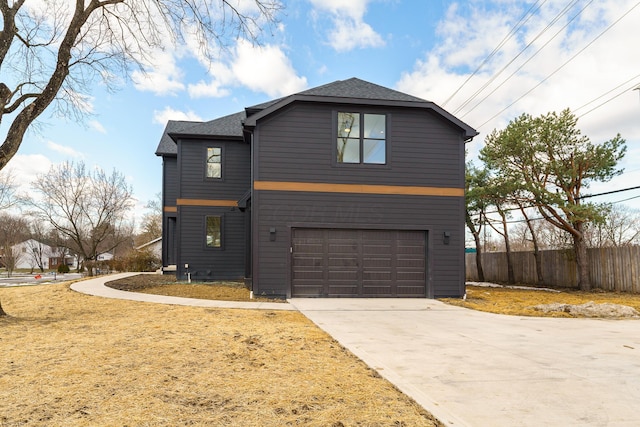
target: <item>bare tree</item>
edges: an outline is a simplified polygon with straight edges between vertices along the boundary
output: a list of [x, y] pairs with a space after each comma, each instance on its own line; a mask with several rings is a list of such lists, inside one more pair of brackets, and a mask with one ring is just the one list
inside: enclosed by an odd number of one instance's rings
[[585, 233], [585, 237], [590, 247], [616, 247], [627, 246], [640, 243], [640, 211], [631, 208], [623, 205], [611, 205], [604, 215], [604, 221], [600, 223], [591, 225]]
[[114, 170], [110, 176], [98, 168], [89, 173], [82, 162], [76, 164], [67, 162], [57, 166], [53, 166], [47, 174], [39, 175], [32, 185], [33, 192], [38, 198], [29, 198], [24, 201], [35, 217], [49, 224], [68, 240], [70, 249], [81, 256], [87, 264], [89, 275], [93, 274], [91, 266], [99, 254], [110, 251], [132, 235], [132, 225], [127, 216], [133, 204], [132, 190], [127, 184], [123, 175]]
[[18, 215], [0, 214], [0, 247], [2, 251], [2, 262], [7, 271], [7, 275], [11, 276], [18, 263], [22, 260], [24, 255], [21, 247], [16, 247], [17, 244], [25, 241], [28, 236], [28, 224], [26, 220]]
[[48, 261], [52, 254], [47, 235], [48, 234], [44, 223], [36, 220], [31, 222], [29, 226], [30, 230], [30, 239], [26, 241], [29, 248], [29, 260], [32, 269], [36, 267], [43, 273], [46, 265], [50, 267]]
[[65, 117], [79, 118], [86, 113], [87, 96], [95, 81], [101, 81], [109, 88], [113, 88], [119, 77], [129, 77], [133, 69], [144, 71], [153, 61], [155, 52], [175, 46], [192, 46], [200, 57], [210, 60], [233, 39], [243, 37], [257, 42], [262, 26], [275, 23], [275, 16], [282, 7], [277, 0], [249, 0], [240, 2], [228, 0], [52, 0], [28, 3], [24, 0], [0, 0], [2, 23], [0, 34], [0, 68], [3, 80], [0, 84], [0, 122], [9, 120], [0, 150], [0, 171], [15, 154], [27, 131], [38, 117], [52, 104], [56, 113]]
[[0, 171], [0, 210], [8, 208], [15, 204], [16, 200], [16, 193], [17, 185], [14, 176], [8, 171]]
[[141, 232], [138, 236], [138, 243], [143, 244], [162, 236], [162, 197], [161, 193], [157, 193], [154, 198], [148, 201], [145, 207], [148, 211], [142, 216], [141, 228]]

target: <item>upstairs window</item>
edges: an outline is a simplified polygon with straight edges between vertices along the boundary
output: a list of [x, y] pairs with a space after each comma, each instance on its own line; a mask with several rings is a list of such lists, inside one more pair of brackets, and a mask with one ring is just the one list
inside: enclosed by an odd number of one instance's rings
[[222, 220], [220, 216], [206, 216], [206, 247], [211, 248], [221, 248], [221, 240]]
[[348, 164], [386, 164], [386, 115], [382, 114], [378, 114], [338, 112], [337, 118], [338, 122], [337, 149], [337, 162]]
[[220, 147], [208, 147], [206, 153], [206, 178], [222, 178], [222, 151]]

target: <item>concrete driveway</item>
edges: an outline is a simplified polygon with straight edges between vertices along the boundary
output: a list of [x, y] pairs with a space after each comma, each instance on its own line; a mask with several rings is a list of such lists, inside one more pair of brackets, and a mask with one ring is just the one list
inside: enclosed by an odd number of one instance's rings
[[291, 303], [321, 328], [446, 424], [455, 426], [640, 426], [640, 320], [551, 319], [495, 315], [449, 306], [434, 300], [410, 299], [291, 299]]

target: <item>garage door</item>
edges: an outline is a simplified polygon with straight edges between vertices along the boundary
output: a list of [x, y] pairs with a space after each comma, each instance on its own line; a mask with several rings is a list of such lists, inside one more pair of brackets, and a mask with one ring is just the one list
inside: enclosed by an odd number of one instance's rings
[[426, 297], [426, 233], [422, 231], [326, 229], [297, 228], [292, 230], [292, 296], [297, 297]]

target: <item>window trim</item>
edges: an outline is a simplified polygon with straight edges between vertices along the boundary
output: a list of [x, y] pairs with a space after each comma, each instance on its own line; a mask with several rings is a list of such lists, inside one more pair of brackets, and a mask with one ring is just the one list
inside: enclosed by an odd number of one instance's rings
[[[389, 146], [390, 146], [391, 113], [359, 108], [342, 108], [333, 110], [332, 115], [332, 148], [331, 152], [332, 158], [332, 166], [343, 168], [364, 168], [389, 169], [391, 165], [390, 152]], [[360, 162], [356, 163], [347, 163], [338, 161], [338, 143], [337, 145], [339, 131], [338, 126], [338, 117], [339, 113], [356, 113], [360, 114], [361, 126], [361, 133], [358, 138], [360, 146]], [[385, 115], [385, 163], [365, 163], [363, 158], [364, 140], [368, 138], [364, 138], [364, 114]]]
[[[203, 222], [203, 245], [205, 250], [210, 251], [217, 251], [224, 250], [224, 218], [224, 214], [221, 213], [217, 214], [205, 214]], [[220, 218], [220, 246], [216, 247], [217, 246], [209, 246], [207, 243], [207, 236], [208, 238], [207, 232], [208, 232], [207, 228], [208, 218], [215, 217]]]
[[[224, 145], [220, 144], [205, 144], [203, 158], [204, 158], [203, 167], [203, 175], [205, 181], [224, 181], [225, 169], [224, 165], [225, 159], [225, 152]], [[211, 148], [220, 148], [220, 177], [212, 177], [208, 176], [208, 150]]]

